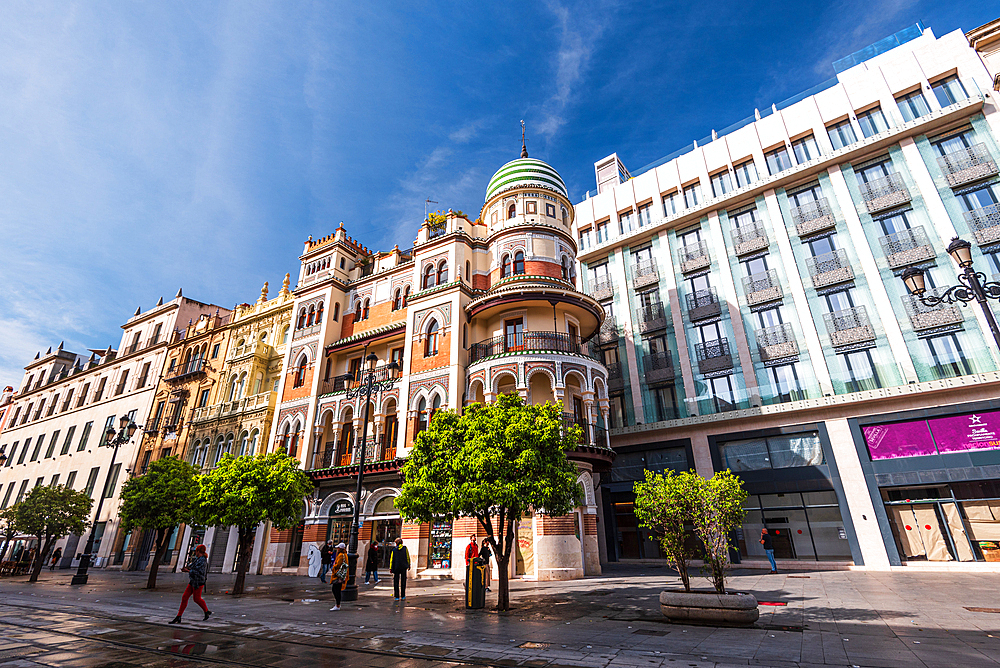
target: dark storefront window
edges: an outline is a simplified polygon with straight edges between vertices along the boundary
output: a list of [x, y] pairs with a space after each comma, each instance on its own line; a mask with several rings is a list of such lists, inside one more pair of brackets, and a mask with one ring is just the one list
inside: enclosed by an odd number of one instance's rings
[[759, 541], [762, 528], [766, 528], [771, 535], [777, 559], [850, 561], [851, 553], [836, 494], [833, 490], [811, 492], [749, 495], [745, 506], [747, 510], [742, 529], [738, 534], [741, 557], [755, 559], [767, 559]]
[[825, 461], [819, 435], [815, 433], [785, 435], [726, 442], [719, 447], [726, 467], [735, 472], [822, 465]]

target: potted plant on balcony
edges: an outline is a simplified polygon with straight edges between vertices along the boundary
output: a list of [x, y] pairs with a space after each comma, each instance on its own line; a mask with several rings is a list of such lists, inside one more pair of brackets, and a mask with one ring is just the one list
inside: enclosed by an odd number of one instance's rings
[[[635, 511], [641, 526], [651, 529], [660, 537], [661, 546], [669, 561], [678, 571], [684, 586], [684, 590], [668, 590], [661, 592], [659, 599], [662, 612], [670, 621], [735, 625], [751, 625], [758, 619], [757, 601], [753, 595], [727, 591], [725, 578], [729, 563], [729, 534], [741, 525], [744, 513], [743, 504], [747, 495], [739, 478], [726, 469], [707, 480], [692, 472], [676, 473], [670, 470], [663, 476], [646, 471], [646, 480], [635, 484]], [[692, 591], [687, 571], [693, 553], [687, 534], [687, 525], [691, 526], [702, 547], [704, 563], [713, 585], [713, 591]]]

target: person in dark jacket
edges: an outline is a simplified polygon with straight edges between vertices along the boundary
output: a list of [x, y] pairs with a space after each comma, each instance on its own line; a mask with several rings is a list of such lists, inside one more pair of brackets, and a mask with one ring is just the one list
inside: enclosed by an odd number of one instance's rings
[[774, 556], [774, 551], [772, 539], [765, 527], [761, 533], [761, 537], [760, 541], [770, 563], [771, 569], [771, 573], [777, 573], [776, 563]]
[[321, 568], [319, 574], [319, 579], [326, 585], [325, 575], [332, 570], [334, 551], [332, 540], [328, 540], [321, 550]]
[[199, 605], [204, 611], [204, 620], [208, 620], [212, 613], [208, 608], [201, 596], [201, 592], [207, 581], [207, 549], [205, 545], [197, 545], [195, 552], [195, 557], [188, 568], [181, 569], [189, 573], [189, 583], [184, 592], [181, 604], [176, 617], [169, 624], [176, 624], [180, 623], [189, 598], [193, 595], [195, 603]]
[[405, 599], [405, 591], [406, 587], [407, 573], [410, 567], [410, 558], [407, 549], [403, 543], [402, 538], [396, 538], [395, 545], [390, 555], [389, 568], [393, 575], [394, 589], [394, 600], [398, 600]]
[[379, 560], [381, 549], [377, 541], [373, 539], [368, 548], [365, 569], [365, 584], [369, 584], [370, 577], [374, 574], [374, 583], [377, 584], [379, 582], [378, 569]]
[[54, 571], [62, 557], [62, 548], [60, 547], [55, 550], [52, 556], [50, 564], [50, 571]]
[[490, 593], [491, 590], [490, 586], [491, 582], [491, 566], [492, 550], [490, 546], [488, 537], [482, 540], [482, 545], [479, 551], [479, 558], [484, 561], [484, 580], [485, 590]]

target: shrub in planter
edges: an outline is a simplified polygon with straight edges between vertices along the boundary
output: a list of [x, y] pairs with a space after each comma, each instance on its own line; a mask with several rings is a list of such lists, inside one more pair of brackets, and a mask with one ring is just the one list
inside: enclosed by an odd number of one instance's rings
[[640, 527], [649, 529], [658, 537], [661, 548], [669, 563], [677, 570], [686, 592], [691, 591], [688, 567], [694, 552], [686, 540], [686, 524], [690, 523], [703, 478], [692, 472], [677, 473], [671, 470], [661, 475], [645, 470], [645, 481], [634, 483], [635, 498], [634, 510]]
[[691, 518], [695, 533], [703, 544], [705, 565], [711, 570], [711, 579], [716, 592], [720, 594], [726, 593], [725, 578], [729, 565], [729, 534], [741, 526], [745, 511], [743, 507], [747, 494], [742, 485], [742, 481], [727, 469], [716, 473], [712, 478], [701, 482], [698, 489]]

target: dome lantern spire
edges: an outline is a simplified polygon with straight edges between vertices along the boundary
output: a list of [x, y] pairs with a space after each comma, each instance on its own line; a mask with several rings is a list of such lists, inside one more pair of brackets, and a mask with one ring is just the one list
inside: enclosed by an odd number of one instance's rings
[[525, 123], [523, 119], [520, 121], [522, 130], [522, 145], [521, 158], [529, 158], [526, 146], [525, 127]]

